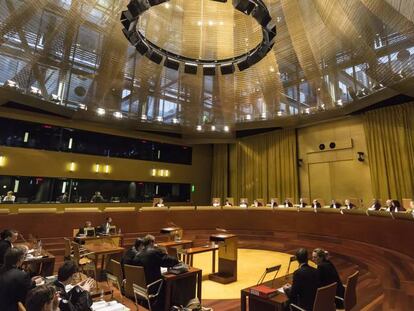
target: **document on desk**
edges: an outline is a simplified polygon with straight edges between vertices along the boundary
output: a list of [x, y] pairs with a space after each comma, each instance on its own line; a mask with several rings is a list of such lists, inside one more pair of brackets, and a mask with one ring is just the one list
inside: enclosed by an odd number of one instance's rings
[[116, 301], [112, 301], [108, 302], [104, 301], [97, 301], [99, 302], [94, 302], [91, 307], [92, 310], [95, 311], [129, 311], [131, 310], [122, 304]]
[[164, 267], [160, 267], [160, 270], [161, 274], [164, 274], [168, 272], [168, 268]]
[[285, 294], [285, 292], [283, 288], [284, 287], [281, 287], [277, 289], [277, 292], [284, 294]]

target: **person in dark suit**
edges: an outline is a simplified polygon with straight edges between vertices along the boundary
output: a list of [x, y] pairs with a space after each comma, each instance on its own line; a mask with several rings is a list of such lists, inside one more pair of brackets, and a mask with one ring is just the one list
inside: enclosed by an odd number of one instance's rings
[[27, 294], [29, 290], [35, 287], [35, 281], [38, 277], [31, 279], [29, 274], [19, 269], [25, 260], [25, 250], [21, 248], [9, 248], [4, 257], [4, 263], [0, 270], [0, 309], [3, 311], [18, 311], [17, 304], [19, 302], [24, 302]]
[[296, 258], [299, 264], [299, 268], [294, 272], [292, 285], [287, 284], [283, 288], [285, 292], [289, 299], [289, 303], [292, 303], [306, 310], [312, 310], [318, 287], [319, 283], [319, 274], [317, 270], [313, 268], [308, 265], [308, 253], [306, 249], [300, 248], [296, 253]]
[[351, 209], [356, 208], [356, 205], [350, 202], [350, 200], [346, 199], [345, 202], [345, 206], [343, 206], [347, 209]]
[[312, 208], [321, 208], [321, 204], [315, 199], [314, 199], [312, 204]]
[[100, 232], [103, 234], [109, 234], [110, 232], [110, 228], [112, 225], [112, 218], [110, 217], [108, 217], [105, 219], [105, 223], [100, 226]]
[[0, 266], [3, 265], [4, 261], [4, 257], [7, 251], [11, 248], [12, 248], [12, 244], [17, 240], [18, 234], [15, 230], [6, 229], [1, 232], [0, 237]]
[[331, 202], [330, 208], [334, 208], [338, 209], [341, 208], [341, 204], [335, 200], [333, 199]]
[[90, 229], [88, 228], [92, 229], [93, 227], [91, 221], [86, 221], [84, 226], [80, 227], [78, 232], [77, 235], [84, 235], [85, 233], [85, 229]]
[[130, 265], [140, 265], [138, 259], [137, 261], [136, 257], [141, 250], [142, 252], [143, 246], [143, 238], [137, 238], [135, 241], [134, 245], [125, 252], [121, 260], [121, 266], [123, 267], [125, 264]]
[[378, 199], [373, 199], [372, 205], [367, 209], [370, 210], [379, 210], [381, 207], [381, 205]]
[[99, 191], [96, 191], [92, 197], [90, 201], [92, 203], [101, 203], [105, 201], [103, 197]]
[[400, 202], [397, 200], [391, 200], [391, 205], [389, 209], [390, 212], [403, 212], [407, 210], [405, 208], [401, 206]]
[[[312, 259], [317, 265], [317, 269], [319, 273], [319, 280], [320, 282], [319, 287], [327, 286], [333, 283], [337, 284], [336, 292], [336, 296], [343, 298], [345, 289], [337, 271], [335, 267], [332, 263], [328, 258], [326, 251], [320, 248], [315, 248], [312, 253]], [[342, 308], [342, 304], [338, 301], [337, 308]]]
[[51, 311], [58, 310], [58, 303], [59, 305], [58, 296], [54, 287], [50, 285], [43, 285], [35, 288], [30, 291], [26, 299], [25, 307], [27, 311]]
[[[176, 257], [169, 256], [169, 255], [159, 248], [155, 246], [155, 237], [151, 235], [146, 235], [143, 240], [143, 249], [135, 256], [135, 260], [138, 260], [144, 268], [146, 283], [149, 284], [158, 280], [162, 278], [160, 267], [172, 267], [179, 263]], [[164, 310], [164, 290], [161, 290], [160, 294], [154, 305], [152, 306], [152, 310], [157, 311]], [[150, 290], [153, 295], [157, 290], [157, 286], [153, 286]]]
[[59, 309], [62, 311], [89, 311], [92, 304], [92, 299], [89, 292], [95, 281], [93, 279], [89, 278], [77, 285], [73, 287], [70, 291], [66, 291], [66, 286], [72, 283], [74, 274], [77, 273], [77, 267], [75, 262], [71, 261], [67, 261], [58, 269], [58, 279], [52, 284], [55, 286], [61, 300], [59, 302]]
[[284, 203], [284, 207], [293, 207], [293, 205], [290, 201], [289, 199], [285, 199]]
[[299, 207], [302, 208], [306, 207], [307, 206], [307, 202], [305, 202], [303, 198], [300, 198], [299, 201]]

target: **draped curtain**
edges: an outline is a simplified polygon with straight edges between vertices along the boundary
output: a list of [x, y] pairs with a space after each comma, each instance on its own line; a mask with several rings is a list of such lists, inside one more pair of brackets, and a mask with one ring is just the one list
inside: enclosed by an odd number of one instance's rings
[[367, 112], [364, 116], [364, 126], [367, 144], [373, 191], [374, 196], [383, 200], [390, 198], [396, 199], [409, 198], [413, 198], [414, 194], [414, 103], [406, 103], [406, 104], [388, 107]]
[[[269, 202], [270, 198], [276, 197], [282, 200], [288, 197], [297, 199], [298, 189], [297, 166], [297, 158], [296, 135], [295, 130], [280, 130], [269, 133], [252, 136], [238, 140], [236, 143], [229, 146], [228, 162], [229, 180], [229, 188], [221, 191], [221, 193], [228, 193], [228, 196], [233, 197], [237, 203], [241, 197], [247, 197], [251, 203], [252, 199], [261, 198]], [[220, 169], [220, 165], [213, 165], [213, 182], [212, 189], [217, 189], [224, 185], [216, 178], [220, 173], [215, 171]], [[214, 149], [214, 153], [219, 152], [227, 154], [227, 150]], [[221, 156], [214, 154], [214, 159]], [[218, 195], [218, 191], [212, 193]], [[213, 160], [214, 164], [219, 161]]]
[[213, 198], [217, 197], [222, 199], [222, 203], [223, 201], [229, 195], [227, 190], [228, 186], [228, 144], [214, 144], [213, 147], [213, 161], [212, 184], [212, 196]]

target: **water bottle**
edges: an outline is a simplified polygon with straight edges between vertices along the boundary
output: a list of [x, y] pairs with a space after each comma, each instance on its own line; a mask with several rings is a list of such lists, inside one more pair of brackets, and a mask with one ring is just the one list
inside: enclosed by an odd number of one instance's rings
[[37, 243], [37, 255], [40, 256], [42, 255], [42, 243], [40, 239], [39, 239]]

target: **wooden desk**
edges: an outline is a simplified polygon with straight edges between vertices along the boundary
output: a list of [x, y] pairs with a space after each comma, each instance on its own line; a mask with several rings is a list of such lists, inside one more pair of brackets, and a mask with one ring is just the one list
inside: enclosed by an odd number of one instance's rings
[[202, 270], [196, 268], [190, 267], [188, 272], [177, 275], [168, 273], [164, 274], [165, 290], [165, 311], [169, 311], [173, 305], [185, 305], [191, 298], [197, 297], [201, 302], [202, 284]]
[[218, 272], [209, 275], [209, 279], [222, 284], [226, 284], [237, 281], [237, 267], [238, 239], [237, 235], [225, 233], [221, 233], [219, 234], [214, 234], [210, 236], [210, 241], [218, 243], [219, 247], [219, 253]]
[[164, 247], [168, 249], [169, 248], [184, 245], [182, 246], [187, 246], [191, 247], [193, 243], [193, 241], [191, 240], [178, 240], [176, 241], [171, 241], [158, 243], [157, 242], [158, 246]]
[[[271, 298], [264, 298], [251, 294], [250, 291], [251, 287], [249, 287], [241, 290], [241, 311], [246, 311], [247, 301], [249, 306], [248, 311], [284, 311], [286, 305], [288, 301], [288, 297], [283, 293], [277, 293], [277, 295]], [[277, 278], [264, 283], [263, 284], [273, 288], [279, 288], [287, 283], [291, 283], [292, 281], [293, 274], [288, 274], [290, 275]]]
[[[55, 258], [55, 256], [51, 254], [51, 253], [44, 249], [42, 249], [41, 254], [42, 257], [38, 258], [34, 257], [32, 258], [28, 258], [26, 257], [23, 263], [23, 267], [29, 267], [33, 270], [35, 270], [33, 272], [43, 277], [45, 277], [50, 276], [54, 274]], [[30, 249], [32, 245], [29, 243], [18, 243], [20, 244], [15, 244], [15, 246], [24, 246]]]
[[107, 235], [87, 236], [79, 236], [75, 237], [80, 243], [81, 244], [89, 245], [90, 244], [111, 244], [115, 246], [122, 246], [123, 242], [123, 235], [121, 234], [116, 234], [114, 235]]
[[188, 248], [184, 250], [180, 253], [184, 256], [183, 261], [187, 264], [192, 267], [193, 265], [193, 255], [202, 253], [207, 252], [212, 252], [212, 273], [215, 273], [215, 263], [216, 253], [219, 248], [217, 244], [213, 246], [209, 245], [208, 246], [204, 246], [198, 247]]
[[105, 269], [105, 258], [109, 256], [110, 255], [123, 253], [125, 249], [122, 247], [117, 246], [113, 246], [112, 243], [107, 244], [103, 244], [100, 243], [96, 244], [88, 244], [83, 247], [89, 252], [93, 252], [94, 253], [96, 257], [95, 264], [96, 270], [98, 267], [99, 257], [101, 256], [102, 260], [101, 265], [101, 270]]

